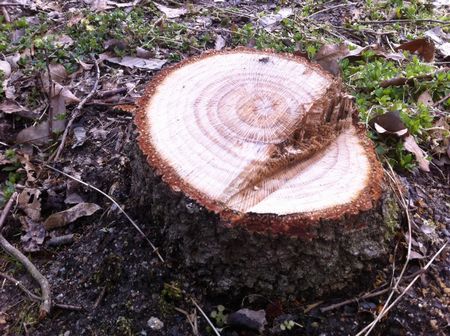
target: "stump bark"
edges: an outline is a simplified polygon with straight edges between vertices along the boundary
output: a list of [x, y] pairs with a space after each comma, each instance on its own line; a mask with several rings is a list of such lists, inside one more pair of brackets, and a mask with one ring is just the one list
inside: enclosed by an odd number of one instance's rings
[[140, 102], [134, 119], [139, 132], [139, 142], [132, 151], [132, 194], [135, 198], [134, 206], [142, 219], [159, 226], [164, 235], [163, 252], [179, 268], [190, 274], [211, 292], [240, 294], [254, 292], [271, 296], [297, 295], [318, 296], [345, 288], [362, 275], [366, 275], [386, 255], [386, 236], [398, 219], [395, 203], [382, 186], [382, 170], [364, 130], [357, 125], [353, 105], [344, 92], [339, 81], [314, 64], [296, 56], [246, 49], [235, 49], [205, 54], [189, 59], [162, 71], [152, 80]]

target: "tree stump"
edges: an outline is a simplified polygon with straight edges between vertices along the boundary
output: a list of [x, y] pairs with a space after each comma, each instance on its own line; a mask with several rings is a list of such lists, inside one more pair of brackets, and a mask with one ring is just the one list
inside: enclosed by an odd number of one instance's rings
[[164, 236], [162, 250], [175, 266], [189, 274], [211, 292], [233, 294], [256, 293], [274, 296], [299, 295], [318, 296], [345, 288], [362, 275], [374, 274], [369, 272], [386, 254], [386, 237], [398, 217], [395, 203], [382, 186], [383, 173], [370, 142], [365, 135], [365, 130], [357, 125], [353, 105], [343, 91], [340, 81], [306, 59], [286, 54], [240, 48], [219, 52], [212, 52], [188, 59], [160, 72], [151, 82], [138, 105], [135, 120], [140, 136], [132, 157], [132, 192], [134, 205], [141, 217], [161, 228]]

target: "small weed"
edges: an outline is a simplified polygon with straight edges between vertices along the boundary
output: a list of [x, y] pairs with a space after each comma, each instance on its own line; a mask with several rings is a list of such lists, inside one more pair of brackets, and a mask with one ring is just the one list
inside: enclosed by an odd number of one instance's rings
[[132, 328], [133, 322], [132, 324], [132, 320], [123, 316], [119, 316], [116, 321], [116, 323], [118, 334], [116, 335], [123, 335], [130, 336], [134, 335]]
[[227, 322], [228, 316], [228, 314], [224, 314], [225, 310], [225, 307], [222, 305], [218, 305], [215, 310], [213, 310], [210, 314], [211, 318], [214, 319], [216, 327], [222, 328]]

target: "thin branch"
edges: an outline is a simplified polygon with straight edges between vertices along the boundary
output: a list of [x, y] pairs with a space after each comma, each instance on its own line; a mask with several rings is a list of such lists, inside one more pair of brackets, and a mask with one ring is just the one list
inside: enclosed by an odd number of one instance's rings
[[[393, 288], [392, 287], [392, 286], [385, 288], [377, 290], [378, 291], [366, 293], [355, 298], [344, 300], [344, 301], [321, 308], [320, 309], [321, 312], [324, 313], [341, 307], [350, 304], [354, 303], [358, 303], [359, 301], [375, 297], [382, 295], [386, 293]], [[403, 280], [414, 278], [415, 276], [423, 274], [423, 270], [421, 269], [411, 274], [403, 277]], [[386, 286], [386, 284], [381, 286], [382, 287]]]
[[[33, 293], [24, 286], [20, 281], [9, 275], [2, 272], [0, 272], [0, 276], [11, 282], [16, 286], [20, 288], [30, 299], [34, 301], [41, 302], [42, 298]], [[74, 305], [69, 305], [65, 304], [55, 303], [54, 306], [63, 309], [70, 310], [79, 311], [83, 310], [83, 307]]]
[[[0, 232], [0, 245], [4, 251], [22, 263], [27, 270], [31, 275], [39, 284], [41, 289], [42, 295], [42, 299], [40, 309], [40, 319], [44, 318], [50, 313], [52, 305], [51, 292], [50, 285], [48, 281], [39, 271], [31, 261], [23, 254], [6, 240]], [[16, 197], [17, 193], [15, 192], [8, 202], [4, 209], [0, 218], [0, 228], [2, 227], [8, 213]]]
[[0, 235], [2, 230], [4, 224], [6, 220], [7, 215], [9, 212], [14, 202], [18, 195], [17, 191], [16, 193], [15, 191], [12, 196], [9, 199], [7, 203], [2, 211], [0, 218]]
[[438, 101], [433, 104], [433, 107], [436, 107], [447, 100], [448, 99], [450, 99], [450, 93], [448, 94]]
[[96, 191], [101, 194], [112, 202], [119, 210], [129, 221], [149, 244], [152, 247], [153, 251], [163, 263], [165, 262], [163, 258], [160, 254], [158, 250], [149, 239], [145, 234], [139, 227], [123, 209], [112, 197], [101, 190], [83, 181], [60, 170], [49, 165], [39, 161], [42, 165], [69, 178], [82, 184]]
[[364, 335], [368, 335], [370, 331], [377, 324], [380, 319], [386, 315], [389, 311], [389, 310], [393, 308], [407, 292], [415, 283], [420, 277], [422, 273], [426, 271], [433, 263], [434, 261], [441, 253], [445, 248], [448, 245], [449, 241], [447, 241], [433, 256], [426, 265], [422, 268], [422, 272], [416, 276], [391, 304], [385, 308], [382, 312], [380, 312], [379, 316], [367, 326], [356, 335], [359, 335], [363, 333], [368, 329], [371, 328]]
[[185, 315], [191, 327], [193, 335], [195, 336], [199, 336], [198, 327], [196, 322], [197, 320], [197, 316], [195, 310], [193, 314], [190, 314], [186, 311], [180, 308], [176, 307], [174, 307], [175, 310]]
[[409, 263], [411, 255], [412, 245], [412, 233], [411, 222], [412, 222], [409, 211], [409, 207], [402, 193], [398, 182], [395, 177], [395, 174], [392, 167], [389, 162], [386, 162], [391, 172], [388, 175], [395, 185], [400, 196], [401, 204], [405, 212], [407, 218], [408, 230], [408, 247], [406, 259], [399, 276], [396, 281], [389, 295], [384, 304], [382, 309], [378, 315], [373, 322], [360, 331], [356, 336], [359, 336], [365, 333], [365, 335], [369, 335], [372, 330], [385, 314], [385, 311], [389, 305], [392, 298], [397, 290], [400, 283]]
[[421, 22], [434, 23], [438, 23], [447, 25], [450, 24], [450, 22], [449, 21], [445, 21], [432, 19], [392, 19], [394, 20], [389, 20], [369, 21], [359, 21], [355, 23], [358, 24], [363, 24], [361, 25], [368, 24], [381, 24], [400, 23], [416, 23]]
[[191, 301], [200, 312], [212, 329], [216, 335], [217, 336], [221, 336], [221, 335], [217, 329], [205, 313], [202, 309], [197, 303], [194, 298], [191, 297]]
[[91, 57], [94, 61], [96, 77], [94, 84], [90, 92], [78, 105], [72, 112], [72, 115], [65, 129], [62, 137], [61, 142], [53, 159], [53, 161], [57, 161], [59, 158], [64, 147], [67, 136], [70, 129], [75, 119], [79, 117], [81, 113], [81, 110], [86, 103], [93, 97], [97, 90], [98, 85], [100, 77], [100, 73], [98, 61], [93, 54]]
[[326, 8], [323, 9], [316, 12], [312, 14], [307, 17], [309, 19], [313, 16], [317, 15], [317, 14], [332, 10], [340, 7], [349, 6], [355, 5], [355, 3], [347, 3], [343, 4], [340, 4]]
[[48, 81], [48, 103], [49, 105], [48, 116], [49, 136], [50, 138], [53, 132], [53, 122], [54, 114], [52, 101], [54, 90], [53, 91], [54, 85], [52, 78], [50, 69], [48, 53], [46, 48], [44, 48], [44, 52], [46, 68], [47, 69]]

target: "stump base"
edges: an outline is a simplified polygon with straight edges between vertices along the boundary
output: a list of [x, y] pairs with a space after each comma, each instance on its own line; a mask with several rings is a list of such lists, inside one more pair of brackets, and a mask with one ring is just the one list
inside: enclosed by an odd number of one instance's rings
[[206, 209], [180, 192], [174, 192], [152, 169], [136, 143], [130, 147], [132, 160], [131, 193], [134, 197], [132, 205], [134, 214], [143, 223], [147, 222], [161, 229], [163, 237], [161, 251], [174, 268], [192, 277], [210, 294], [225, 294], [235, 296], [256, 293], [272, 297], [287, 297], [291, 296], [318, 297], [344, 289], [358, 287], [352, 284], [362, 277], [366, 278], [379, 263], [386, 261], [388, 240], [398, 222], [399, 210], [390, 192], [385, 191], [379, 201], [372, 209], [344, 217], [338, 220], [321, 220], [313, 227], [314, 239], [250, 232], [238, 226], [230, 227], [226, 226], [218, 215]]

